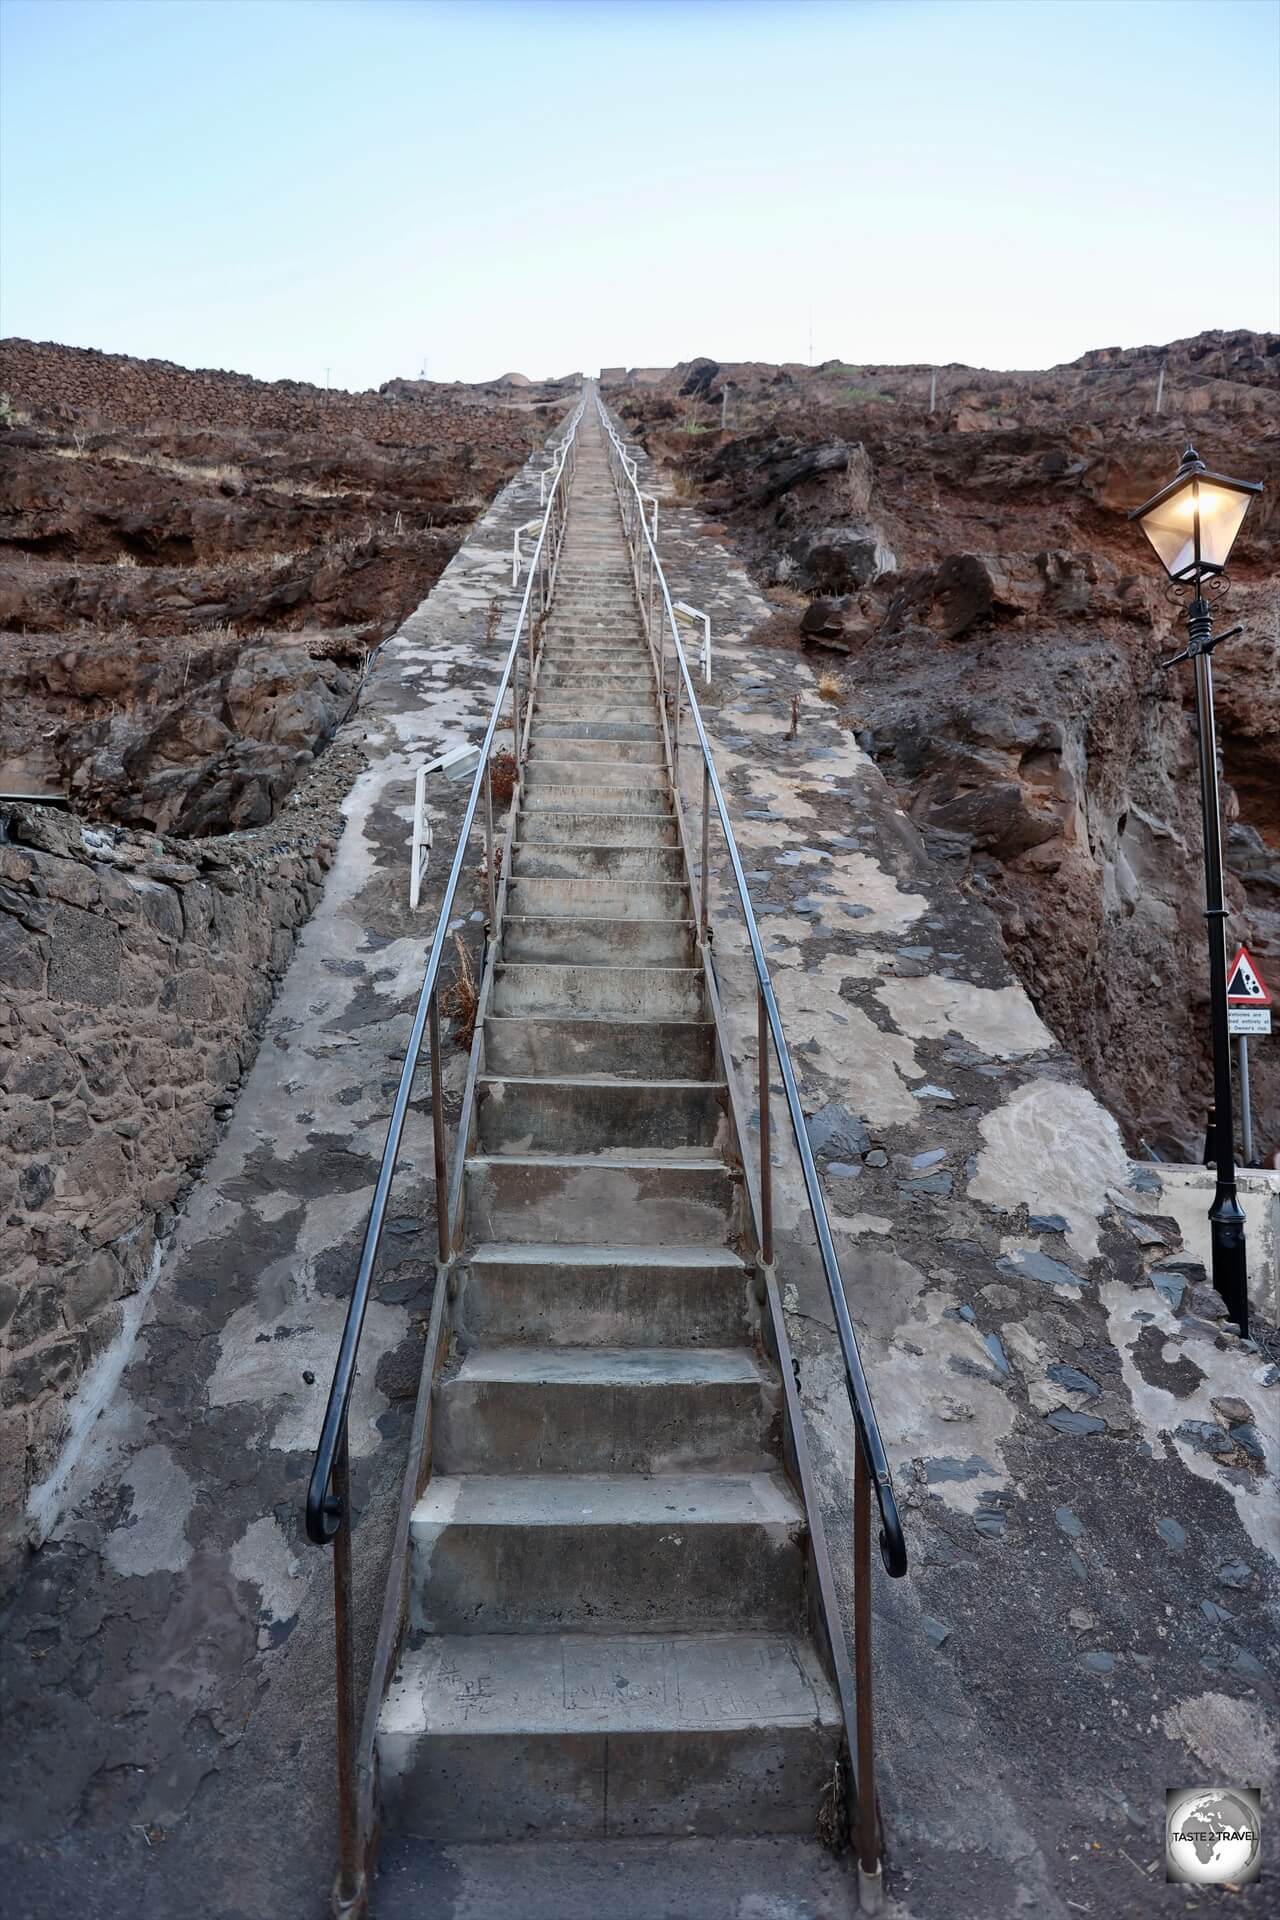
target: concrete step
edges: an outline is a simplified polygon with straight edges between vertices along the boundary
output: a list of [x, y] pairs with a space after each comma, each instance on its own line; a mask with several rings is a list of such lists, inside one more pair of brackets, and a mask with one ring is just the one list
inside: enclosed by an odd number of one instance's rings
[[515, 963], [506, 961], [495, 968], [493, 1010], [498, 1015], [550, 1014], [561, 1015], [580, 1013], [620, 1016], [627, 1019], [700, 1020], [705, 1017], [704, 981], [700, 967], [600, 966], [546, 963]]
[[485, 1243], [472, 1250], [461, 1278], [457, 1313], [458, 1334], [468, 1343], [643, 1347], [657, 1342], [671, 1347], [735, 1346], [753, 1338], [757, 1319], [751, 1280], [739, 1256], [728, 1249], [681, 1246], [651, 1248]]
[[627, 766], [639, 772], [665, 770], [662, 755], [662, 735], [655, 724], [636, 739], [606, 739], [560, 732], [563, 722], [540, 724], [535, 720], [530, 738], [530, 753], [527, 764], [530, 771], [543, 766]]
[[657, 699], [651, 685], [647, 693], [635, 694], [629, 690], [606, 698], [598, 697], [589, 698], [581, 692], [563, 688], [539, 689], [535, 699], [535, 727], [543, 722], [572, 722], [575, 728], [585, 723], [604, 724], [657, 725]]
[[655, 678], [653, 662], [647, 649], [635, 643], [621, 644], [601, 639], [570, 644], [562, 640], [550, 640], [544, 646], [539, 661], [539, 679], [546, 682], [553, 666], [573, 676], [624, 671], [646, 675], [652, 685]]
[[837, 1700], [809, 1642], [802, 1637], [734, 1632], [675, 1635], [436, 1635], [405, 1655], [379, 1718], [378, 1753], [384, 1798], [396, 1825], [425, 1837], [489, 1841], [527, 1837], [812, 1833], [832, 1777], [841, 1737]]
[[433, 1465], [444, 1474], [582, 1472], [648, 1474], [690, 1467], [744, 1473], [773, 1471], [777, 1463], [781, 1391], [778, 1376], [748, 1348], [577, 1348], [520, 1346], [475, 1348], [436, 1386], [433, 1422]]
[[652, 721], [609, 721], [570, 718], [560, 719], [541, 717], [540, 703], [535, 703], [535, 717], [530, 739], [530, 748], [545, 746], [549, 748], [557, 741], [572, 743], [565, 750], [576, 751], [588, 747], [601, 749], [607, 758], [609, 747], [632, 746], [656, 749], [661, 763], [661, 734], [655, 711]]
[[653, 670], [646, 665], [610, 667], [599, 666], [588, 668], [551, 661], [538, 673], [538, 693], [576, 692], [585, 706], [604, 696], [638, 699], [643, 696], [653, 697], [655, 684]]
[[672, 810], [672, 798], [666, 775], [654, 769], [641, 771], [650, 777], [641, 783], [611, 784], [595, 780], [593, 766], [578, 768], [575, 783], [528, 781], [522, 792], [521, 814], [527, 816], [542, 812], [606, 812], [621, 811], [642, 816], [668, 817]]
[[[566, 757], [558, 753], [554, 755], [545, 748], [531, 756], [526, 763], [525, 778], [526, 792], [545, 786], [553, 786], [561, 789], [587, 787], [594, 791], [604, 788], [634, 789], [670, 797], [670, 784], [664, 768], [656, 758], [644, 764], [624, 759], [607, 759], [600, 756]], [[659, 749], [655, 746], [649, 750], [656, 756]]]
[[600, 1153], [623, 1149], [711, 1149], [719, 1145], [727, 1126], [727, 1090], [723, 1083], [703, 1081], [606, 1079], [600, 1076], [511, 1076], [488, 1072], [479, 1079], [477, 1090], [477, 1141], [483, 1153]]
[[606, 811], [593, 807], [524, 807], [519, 815], [518, 832], [522, 843], [544, 842], [554, 844], [609, 846], [677, 847], [678, 838], [675, 820], [671, 814], [650, 810], [612, 808]]
[[471, 1242], [500, 1241], [590, 1245], [604, 1243], [637, 1246], [705, 1245], [719, 1247], [736, 1243], [741, 1227], [741, 1185], [719, 1157], [707, 1155], [663, 1156], [635, 1152], [622, 1156], [595, 1154], [469, 1156], [465, 1168], [467, 1229]]
[[605, 1633], [743, 1629], [788, 1632], [800, 1628], [804, 1609], [806, 1528], [802, 1508], [781, 1472], [752, 1474], [433, 1474], [411, 1517], [413, 1627], [436, 1634], [537, 1634], [573, 1630]]
[[688, 887], [677, 881], [622, 882], [610, 879], [512, 878], [508, 888], [507, 912], [517, 915], [570, 915], [581, 918], [669, 921], [688, 917], [689, 909]]
[[669, 1075], [683, 1079], [711, 1079], [715, 1060], [714, 1024], [700, 1021], [652, 1021], [582, 1016], [532, 1016], [527, 1014], [516, 1017], [489, 1016], [485, 1025], [485, 1066], [494, 1073], [519, 1075], [596, 1074], [647, 1079]]
[[578, 844], [518, 841], [512, 853], [512, 877], [606, 878], [616, 881], [644, 881], [684, 879], [683, 856], [678, 846]]
[[695, 952], [695, 925], [689, 920], [609, 919], [576, 918], [566, 914], [517, 916], [509, 912], [503, 917], [502, 954], [506, 962], [636, 967], [660, 966], [691, 967]]

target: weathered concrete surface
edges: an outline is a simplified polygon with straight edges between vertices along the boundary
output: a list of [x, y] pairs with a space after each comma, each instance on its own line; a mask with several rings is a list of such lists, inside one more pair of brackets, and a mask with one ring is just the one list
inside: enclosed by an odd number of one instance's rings
[[[1245, 1214], [1251, 1309], [1272, 1325], [1280, 1320], [1280, 1172], [1237, 1168], [1237, 1193]], [[1149, 1180], [1154, 1176], [1155, 1191], [1143, 1194], [1143, 1210], [1166, 1214], [1175, 1220], [1184, 1244], [1193, 1257], [1208, 1268], [1211, 1260], [1211, 1239], [1207, 1215], [1215, 1193], [1216, 1176], [1211, 1168], [1163, 1164], [1145, 1170]]]
[[[917, 1920], [969, 1920], [973, 1914], [1182, 1912], [1162, 1878], [1164, 1787], [1227, 1769], [1233, 1740], [1272, 1784], [1280, 1752], [1269, 1658], [1277, 1593], [1276, 1413], [1280, 1374], [1269, 1355], [1222, 1332], [1176, 1233], [1125, 1156], [1117, 1129], [1040, 1023], [1010, 971], [996, 922], [938, 868], [793, 648], [752, 642], [771, 609], [701, 516], [664, 494], [661, 544], [673, 595], [711, 612], [716, 678], [704, 701], [823, 1176], [849, 1298], [903, 1502], [913, 1564], [907, 1583], [877, 1582], [879, 1732], [894, 1911]], [[850, 1423], [825, 1294], [775, 1076], [778, 1262], [841, 1593], [849, 1594]], [[754, 990], [712, 831], [716, 948], [744, 1086], [756, 1084]], [[701, 781], [690, 752], [683, 768], [695, 846]], [[641, 486], [662, 491], [662, 475], [641, 457]]]
[[[0, 1813], [6, 1911], [25, 1920], [61, 1913], [285, 1920], [322, 1911], [334, 1859], [329, 1559], [301, 1539], [303, 1492], [433, 914], [448, 863], [437, 854], [419, 919], [408, 916], [408, 851], [414, 763], [482, 727], [515, 609], [508, 587], [511, 530], [536, 508], [538, 483], [533, 465], [497, 498], [423, 606], [384, 650], [360, 711], [344, 733], [366, 762], [345, 803], [346, 826], [319, 905], [297, 947], [236, 1110], [168, 1249], [130, 1362], [82, 1457], [60, 1520], [13, 1597], [5, 1618]], [[364, 1642], [380, 1607], [387, 1535], [434, 1271], [429, 1117], [415, 1111], [407, 1134], [380, 1281], [369, 1314], [352, 1424], [358, 1508], [358, 1617]], [[466, 791], [437, 780], [429, 789], [440, 847], [448, 846]], [[450, 1101], [455, 1101], [465, 1056], [449, 1049]]]

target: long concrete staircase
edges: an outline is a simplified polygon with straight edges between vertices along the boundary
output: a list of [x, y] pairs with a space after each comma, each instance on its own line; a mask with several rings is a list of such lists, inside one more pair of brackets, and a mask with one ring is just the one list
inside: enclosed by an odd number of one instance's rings
[[433, 1840], [815, 1833], [843, 1743], [842, 1716], [814, 1603], [810, 1542], [778, 1368], [762, 1335], [759, 1282], [744, 1257], [744, 1189], [663, 753], [656, 689], [598, 422], [590, 408], [580, 431], [578, 466], [553, 605], [543, 633], [499, 952], [486, 996], [452, 1340], [433, 1393], [430, 1474], [412, 1518], [410, 1629], [378, 1725], [382, 1801], [389, 1826]]

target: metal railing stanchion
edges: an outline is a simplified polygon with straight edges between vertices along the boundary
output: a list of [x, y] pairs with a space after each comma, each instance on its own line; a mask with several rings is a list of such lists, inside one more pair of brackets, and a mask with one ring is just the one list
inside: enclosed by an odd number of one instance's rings
[[705, 942], [708, 932], [709, 898], [709, 841], [710, 785], [709, 773], [704, 765], [701, 834], [700, 899], [699, 922], [700, 938]]
[[448, 1261], [450, 1251], [450, 1230], [447, 1199], [447, 1163], [443, 1103], [443, 1080], [441, 1059], [438, 996], [437, 990], [432, 993], [429, 1005], [429, 1040], [433, 1136], [439, 1257], [442, 1264]]
[[486, 759], [484, 784], [488, 920], [491, 938], [496, 935], [497, 927], [496, 900], [496, 858], [491, 759]]
[[856, 1845], [863, 1911], [876, 1911], [881, 1875], [875, 1776], [871, 1579], [871, 1479], [863, 1447], [855, 1448], [853, 1539], [853, 1598], [857, 1768]]
[[[339, 1830], [339, 1866], [333, 1901], [335, 1915], [358, 1911], [363, 1899], [365, 1877], [360, 1845], [357, 1776], [357, 1710], [353, 1618], [351, 1528], [343, 1524], [335, 1537], [333, 1566], [336, 1673], [338, 1826]], [[349, 1514], [350, 1494], [348, 1433], [344, 1423], [331, 1474], [332, 1495], [342, 1515]]]
[[773, 1265], [772, 1153], [771, 1147], [769, 1021], [763, 990], [757, 983], [757, 1017], [760, 1157], [760, 1222], [761, 1256], [766, 1268]]

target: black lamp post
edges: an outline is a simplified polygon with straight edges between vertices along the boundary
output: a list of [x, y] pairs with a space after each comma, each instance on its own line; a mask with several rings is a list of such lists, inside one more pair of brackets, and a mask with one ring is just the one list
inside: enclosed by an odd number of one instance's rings
[[1186, 611], [1188, 643], [1186, 651], [1161, 664], [1168, 667], [1189, 659], [1194, 665], [1202, 809], [1215, 1100], [1213, 1137], [1217, 1187], [1210, 1213], [1213, 1283], [1243, 1337], [1248, 1335], [1248, 1295], [1244, 1214], [1236, 1194], [1233, 1105], [1227, 995], [1224, 892], [1212, 670], [1212, 648], [1242, 630], [1238, 627], [1215, 639], [1205, 583], [1224, 574], [1230, 551], [1252, 499], [1262, 491], [1261, 484], [1236, 480], [1209, 471], [1189, 444], [1174, 480], [1128, 517], [1138, 521], [1172, 583], [1192, 592]]

